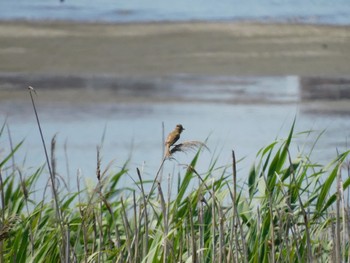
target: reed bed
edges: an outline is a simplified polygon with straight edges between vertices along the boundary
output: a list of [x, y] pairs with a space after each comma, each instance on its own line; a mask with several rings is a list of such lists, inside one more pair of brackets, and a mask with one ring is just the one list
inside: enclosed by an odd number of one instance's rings
[[[55, 156], [55, 138], [51, 143], [51, 153], [45, 150], [47, 163], [30, 175], [16, 165], [16, 154], [21, 148], [22, 142], [11, 146], [11, 150], [0, 157], [0, 208], [0, 262], [288, 262], [349, 262], [349, 188], [350, 183], [348, 157], [349, 151], [339, 154], [325, 166], [312, 161], [309, 154], [297, 153], [292, 156], [293, 140], [296, 135], [293, 124], [286, 138], [277, 140], [258, 151], [255, 162], [248, 174], [237, 173], [235, 154], [232, 150], [232, 162], [225, 167], [217, 167], [215, 160], [206, 167], [197, 167], [201, 148], [195, 153], [182, 174], [172, 174], [170, 180], [176, 181], [174, 189], [159, 182], [159, 174], [163, 167], [171, 163], [181, 151], [177, 152], [170, 158], [165, 158], [161, 161], [159, 170], [154, 172], [154, 181], [145, 181], [141, 169], [130, 170], [126, 162], [118, 172], [112, 172], [106, 167], [101, 167], [100, 149], [97, 150], [96, 167], [96, 186], [88, 187], [79, 183], [76, 190], [70, 192], [56, 171]], [[48, 186], [41, 199], [35, 198], [36, 184], [41, 177], [49, 181]], [[131, 181], [130, 176], [137, 179], [128, 187], [123, 187], [121, 182], [124, 177]], [[0, 138], [5, 136], [6, 123], [0, 129]], [[81, 179], [78, 170], [77, 181]]]

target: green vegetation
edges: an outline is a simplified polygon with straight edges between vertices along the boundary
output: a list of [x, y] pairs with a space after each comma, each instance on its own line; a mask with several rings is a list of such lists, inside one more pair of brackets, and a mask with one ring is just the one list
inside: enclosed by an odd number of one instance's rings
[[[118, 173], [101, 172], [99, 157], [97, 163], [97, 183], [94, 189], [84, 188], [68, 195], [65, 187], [51, 186], [52, 198], [47, 194], [40, 202], [33, 198], [36, 180], [47, 175], [43, 167], [36, 170], [34, 174], [24, 177], [19, 169], [10, 160], [20, 148], [21, 142], [0, 161], [1, 174], [0, 179], [1, 199], [0, 252], [1, 262], [306, 262], [347, 261], [349, 256], [348, 195], [344, 193], [350, 182], [349, 177], [343, 182], [342, 177], [348, 152], [341, 154], [326, 167], [312, 163], [307, 156], [297, 155], [294, 159], [289, 152], [293, 136], [293, 126], [287, 139], [274, 142], [258, 152], [257, 161], [248, 175], [236, 175], [236, 164], [233, 153], [232, 169], [216, 169], [215, 162], [204, 172], [199, 172], [203, 167], [196, 167], [199, 151], [188, 165], [188, 169], [178, 177], [176, 194], [172, 199], [165, 195], [160, 184], [155, 183], [156, 187], [151, 195], [145, 192], [145, 186], [140, 171], [128, 171], [126, 164]], [[140, 179], [131, 189], [120, 188], [118, 182], [130, 172]], [[52, 168], [54, 182], [59, 180]], [[2, 137], [5, 124], [1, 130]], [[167, 159], [164, 163], [173, 161]]]
[[[27, 177], [12, 160], [22, 143], [17, 144], [8, 154], [1, 155], [0, 166], [1, 211], [0, 216], [0, 262], [344, 262], [349, 261], [349, 193], [347, 189], [350, 183], [347, 161], [348, 152], [340, 154], [326, 166], [313, 163], [307, 155], [299, 153], [292, 157], [290, 150], [293, 146], [294, 124], [285, 140], [277, 140], [259, 151], [249, 174], [237, 174], [235, 155], [232, 151], [232, 164], [223, 168], [216, 167], [215, 161], [206, 168], [196, 166], [201, 154], [199, 150], [189, 163], [183, 174], [175, 175], [177, 184], [176, 194], [164, 193], [162, 184], [157, 183], [158, 174], [162, 166], [174, 160], [164, 158], [152, 182], [144, 182], [140, 170], [129, 171], [126, 163], [116, 174], [102, 169], [99, 154], [97, 156], [97, 184], [92, 188], [84, 188], [79, 185], [76, 191], [69, 194], [55, 172], [54, 139], [52, 143], [51, 160], [47, 157], [48, 174], [43, 166]], [[50, 179], [51, 193], [44, 193], [44, 197], [38, 201], [34, 196], [36, 182], [42, 177]], [[138, 179], [133, 186], [121, 188], [121, 178], [129, 175]], [[0, 138], [4, 136], [5, 124], [0, 131]]]

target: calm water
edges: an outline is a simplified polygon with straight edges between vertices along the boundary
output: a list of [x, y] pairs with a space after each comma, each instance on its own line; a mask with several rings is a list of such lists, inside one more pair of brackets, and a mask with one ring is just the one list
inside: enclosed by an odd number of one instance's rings
[[[102, 168], [107, 166], [110, 161], [115, 160], [111, 170], [116, 171], [131, 155], [130, 176], [136, 178], [135, 167], [142, 168], [145, 172], [145, 178], [152, 179], [162, 158], [162, 122], [164, 122], [166, 134], [179, 122], [186, 128], [180, 140], [190, 140], [207, 141], [210, 152], [204, 151], [200, 159], [199, 172], [205, 172], [212, 158], [219, 156], [218, 166], [230, 164], [231, 150], [235, 150], [237, 159], [245, 159], [238, 164], [239, 176], [245, 178], [258, 150], [270, 143], [277, 137], [282, 138], [286, 137], [295, 116], [297, 117], [296, 132], [315, 130], [310, 136], [299, 136], [293, 145], [293, 151], [296, 152], [304, 147], [308, 150], [322, 130], [326, 130], [312, 156], [315, 161], [325, 163], [332, 157], [336, 156], [336, 150], [343, 151], [347, 149], [347, 142], [350, 136], [350, 114], [312, 113], [308, 111], [308, 105], [299, 100], [298, 77], [264, 78], [238, 78], [232, 83], [220, 80], [204, 86], [197, 82], [190, 81], [178, 83], [173, 89], [185, 94], [181, 100], [166, 104], [161, 98], [157, 101], [137, 103], [132, 101], [114, 102], [112, 96], [107, 104], [101, 101], [73, 103], [69, 102], [46, 102], [37, 97], [37, 104], [47, 145], [54, 134], [57, 134], [57, 157], [60, 175], [66, 176], [66, 164], [63, 144], [67, 143], [69, 164], [69, 172], [73, 178], [80, 168], [85, 178], [94, 179], [96, 164], [96, 147], [106, 131], [102, 152]], [[28, 173], [44, 163], [43, 151], [31, 103], [29, 98], [22, 100], [0, 102], [0, 118], [1, 122], [7, 118], [13, 141], [18, 142], [24, 138], [25, 142], [16, 159], [20, 164], [26, 158], [25, 168]], [[166, 163], [166, 173], [184, 169], [179, 164], [188, 163], [195, 153], [177, 154], [176, 161]], [[2, 135], [0, 144], [7, 152], [9, 148], [8, 135]], [[206, 98], [214, 92], [219, 99], [215, 103]], [[251, 104], [257, 99], [264, 103]], [[69, 181], [74, 187], [76, 178]], [[4, 156], [6, 152], [0, 152], [0, 156]]]
[[244, 1], [232, 0], [223, 0], [219, 1], [207, 0], [194, 0], [190, 1], [184, 0], [173, 1], [147, 0], [102, 0], [98, 1], [78, 0], [66, 0], [62, 3], [58, 0], [0, 0], [0, 19], [5, 20], [21, 19], [38, 20], [50, 19], [59, 20], [127, 22], [163, 21], [204, 20], [223, 20], [240, 21], [244, 20], [267, 21], [292, 22], [298, 22], [326, 24], [341, 24], [345, 25], [350, 24], [350, 1], [346, 0], [312, 0], [308, 1], [300, 0], [248, 0]]

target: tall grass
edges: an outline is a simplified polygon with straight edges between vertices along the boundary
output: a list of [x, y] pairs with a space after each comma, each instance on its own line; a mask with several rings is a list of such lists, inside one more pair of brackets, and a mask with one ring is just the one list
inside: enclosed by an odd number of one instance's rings
[[[232, 162], [229, 166], [219, 169], [214, 162], [207, 167], [198, 167], [197, 163], [200, 157], [199, 150], [189, 162], [183, 174], [173, 174], [169, 180], [176, 180], [175, 196], [157, 181], [162, 166], [171, 163], [173, 159], [163, 159], [158, 170], [154, 174], [153, 186], [149, 192], [141, 170], [130, 171], [126, 162], [118, 172], [113, 173], [102, 166], [98, 148], [96, 162], [96, 185], [92, 187], [82, 186], [79, 171], [77, 175], [77, 190], [69, 193], [64, 185], [56, 183], [61, 179], [55, 175], [54, 149], [46, 165], [51, 168], [48, 175], [44, 166], [29, 174], [11, 163], [22, 142], [16, 145], [0, 159], [1, 212], [0, 217], [0, 262], [7, 262], [342, 262], [349, 261], [349, 194], [348, 187], [350, 183], [347, 159], [349, 151], [340, 154], [326, 166], [312, 162], [309, 155], [299, 153], [293, 154], [294, 123], [286, 138], [275, 141], [258, 151], [255, 162], [247, 175], [237, 172], [235, 155], [232, 151]], [[52, 195], [45, 193], [41, 200], [34, 197], [36, 182], [41, 178], [49, 178]], [[121, 180], [125, 177], [130, 180], [129, 174], [138, 179], [131, 188], [122, 187]], [[0, 131], [0, 136], [4, 136], [4, 125]], [[53, 140], [51, 148], [56, 146]]]

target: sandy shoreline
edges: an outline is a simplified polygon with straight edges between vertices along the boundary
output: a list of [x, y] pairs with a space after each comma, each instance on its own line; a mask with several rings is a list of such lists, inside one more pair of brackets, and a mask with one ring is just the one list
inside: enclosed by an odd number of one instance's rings
[[288, 24], [272, 24], [213, 22], [126, 24], [85, 24], [62, 22], [0, 22], [0, 72], [54, 74], [64, 75], [85, 74], [110, 74], [126, 77], [161, 76], [178, 74], [247, 76], [282, 75], [317, 76], [350, 76], [350, 32], [349, 27]]
[[[50, 101], [137, 102], [184, 102], [183, 94], [188, 94], [189, 90], [173, 88], [175, 82], [185, 82], [188, 88], [210, 83], [217, 87], [222, 86], [220, 76], [229, 76], [248, 77], [245, 81], [250, 81], [249, 76], [280, 76], [297, 75], [302, 79], [318, 75], [324, 81], [331, 77], [332, 81], [325, 85], [313, 78], [307, 93], [314, 91], [322, 95], [321, 102], [307, 102], [314, 111], [322, 109], [349, 112], [348, 101], [350, 97], [347, 86], [350, 82], [350, 27], [290, 24], [273, 24], [210, 22], [127, 24], [78, 23], [58, 22], [21, 22], [0, 22], [0, 101], [17, 100], [21, 101], [29, 99], [22, 89], [30, 85], [41, 88], [41, 98]], [[346, 98], [345, 103], [328, 102], [326, 108], [323, 98], [329, 98], [329, 84], [336, 95]], [[240, 103], [256, 103], [256, 99], [248, 97], [243, 100], [238, 99], [231, 102]], [[190, 97], [190, 100], [202, 102], [201, 98]], [[97, 95], [95, 87], [105, 87], [104, 92], [100, 88]], [[338, 83], [342, 77], [346, 77], [344, 83]], [[218, 88], [215, 92], [222, 95], [226, 92], [220, 92]], [[202, 89], [200, 93], [210, 94]], [[197, 92], [194, 88], [190, 93]], [[316, 83], [314, 88], [312, 82]]]

